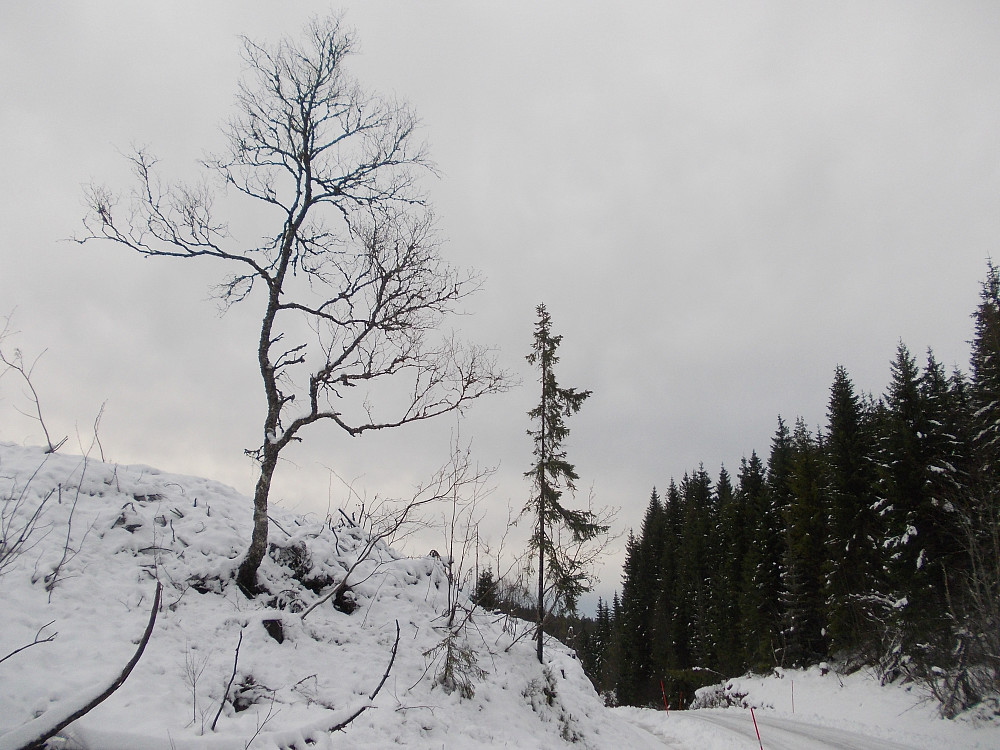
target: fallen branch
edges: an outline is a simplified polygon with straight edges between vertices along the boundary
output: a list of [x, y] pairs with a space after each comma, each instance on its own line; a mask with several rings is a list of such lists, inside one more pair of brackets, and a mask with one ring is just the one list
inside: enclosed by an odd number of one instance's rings
[[237, 645], [235, 651], [233, 671], [224, 694], [218, 710], [214, 718], [210, 728], [213, 733], [224, 707], [225, 702], [229, 695], [236, 677], [237, 673], [239, 655], [243, 632], [241, 628]]
[[399, 647], [399, 620], [396, 620], [396, 642], [392, 644], [392, 653], [389, 659], [389, 666], [386, 667], [381, 679], [376, 687], [368, 697], [369, 702], [362, 706], [347, 718], [331, 727], [328, 727], [326, 731], [333, 733], [340, 731], [366, 711], [373, 706], [371, 703], [382, 689], [382, 687], [389, 678], [389, 674], [392, 670], [392, 666], [396, 660], [396, 651]]
[[152, 634], [161, 598], [162, 584], [157, 582], [153, 605], [145, 631], [135, 652], [120, 674], [96, 696], [86, 699], [82, 706], [74, 708], [80, 699], [79, 695], [60, 702], [40, 716], [0, 736], [0, 750], [41, 750], [48, 739], [70, 724], [88, 713], [114, 693], [125, 681], [139, 660]]
[[387, 680], [393, 666], [395, 660], [400, 639], [400, 629], [398, 620], [395, 620], [396, 636], [394, 644], [392, 648], [390, 660], [386, 669], [380, 681], [374, 690], [369, 696], [369, 702], [359, 708], [347, 719], [327, 729], [330, 732], [340, 731], [356, 719], [365, 711], [371, 707], [371, 701], [375, 699]]

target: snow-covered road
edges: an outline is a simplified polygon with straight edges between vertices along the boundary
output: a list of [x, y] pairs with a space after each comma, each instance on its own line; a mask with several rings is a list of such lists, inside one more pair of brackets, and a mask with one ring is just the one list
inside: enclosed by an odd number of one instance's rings
[[914, 746], [875, 738], [846, 730], [817, 726], [787, 719], [769, 716], [765, 713], [755, 716], [762, 740], [759, 744], [750, 712], [718, 711], [705, 710], [685, 713], [684, 721], [706, 722], [725, 729], [734, 736], [742, 737], [745, 741], [730, 747], [759, 748], [761, 743], [766, 750], [917, 750]]
[[756, 717], [760, 735], [759, 742], [750, 711], [736, 710], [705, 710], [673, 712], [668, 715], [663, 712], [638, 709], [617, 709], [625, 714], [631, 722], [655, 736], [667, 748], [674, 750], [757, 750], [762, 746], [766, 750], [924, 750], [932, 745], [922, 742], [911, 744], [901, 738], [887, 739], [848, 729], [822, 726], [773, 715], [766, 711], [757, 711]]

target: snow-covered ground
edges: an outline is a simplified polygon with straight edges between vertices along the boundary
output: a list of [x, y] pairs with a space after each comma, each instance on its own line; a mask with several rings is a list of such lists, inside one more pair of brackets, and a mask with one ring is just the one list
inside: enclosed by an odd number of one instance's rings
[[[668, 713], [643, 709], [626, 708], [614, 709], [663, 740], [668, 747], [714, 750], [743, 747], [776, 750], [783, 748], [904, 748], [938, 750], [942, 748], [995, 750], [1000, 747], [1000, 725], [968, 716], [951, 722], [940, 718], [936, 703], [914, 685], [881, 685], [874, 676], [863, 671], [845, 675], [813, 667], [807, 670], [780, 670], [768, 677], [752, 676], [729, 680], [717, 689], [729, 697], [733, 707]], [[714, 690], [707, 687], [701, 694]]]
[[[302, 612], [340, 580], [366, 545], [365, 531], [331, 519], [298, 516], [275, 506], [270, 539], [275, 548], [260, 570], [272, 595], [249, 600], [229, 581], [250, 534], [251, 502], [230, 488], [209, 480], [165, 474], [149, 467], [116, 465], [0, 443], [0, 492], [4, 538], [9, 549], [44, 500], [32, 532], [16, 554], [0, 560], [0, 750], [18, 747], [28, 722], [41, 723], [109, 683], [133, 654], [149, 618], [156, 581], [163, 584], [163, 597], [149, 645], [124, 685], [94, 711], [70, 725], [52, 745], [68, 748], [114, 749], [347, 747], [478, 748], [688, 748], [698, 750], [758, 745], [708, 720], [719, 712], [671, 712], [604, 708], [569, 648], [550, 641], [544, 669], [537, 662], [526, 624], [477, 611], [452, 642], [468, 658], [449, 691], [442, 680], [449, 582], [444, 561], [435, 557], [406, 557], [381, 544], [352, 575], [358, 608], [349, 615], [327, 602], [304, 617]], [[767, 719], [792, 719], [891, 739], [907, 747], [1000, 748], [998, 728], [938, 720], [934, 706], [910, 690], [882, 688], [862, 675], [841, 678], [812, 671], [777, 678], [733, 680], [730, 691], [746, 692], [760, 722], [764, 747], [769, 747]], [[748, 708], [722, 711], [727, 721], [751, 720]], [[333, 737], [324, 730], [371, 706]], [[371, 699], [395, 651], [394, 663], [382, 690]], [[274, 621], [280, 623], [283, 641], [273, 638]]]

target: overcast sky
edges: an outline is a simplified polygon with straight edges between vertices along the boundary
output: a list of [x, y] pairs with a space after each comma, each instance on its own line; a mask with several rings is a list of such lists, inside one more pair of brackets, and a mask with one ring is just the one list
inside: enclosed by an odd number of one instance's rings
[[[53, 433], [87, 436], [103, 401], [101, 440], [109, 459], [217, 478], [250, 493], [255, 474], [242, 449], [258, 445], [264, 406], [255, 363], [258, 310], [249, 304], [220, 317], [208, 291], [221, 272], [209, 263], [139, 258], [116, 246], [65, 242], [81, 227], [83, 185], [93, 181], [125, 189], [130, 175], [119, 152], [148, 145], [173, 177], [198, 179], [198, 158], [222, 146], [219, 125], [229, 116], [241, 67], [239, 34], [266, 41], [298, 34], [310, 16], [342, 7], [361, 44], [350, 68], [367, 89], [404, 98], [416, 109], [441, 178], [428, 183], [451, 261], [480, 270], [487, 285], [450, 324], [477, 342], [491, 345], [525, 386], [476, 406], [459, 429], [483, 464], [500, 464], [491, 501], [496, 520], [525, 501], [531, 452], [526, 414], [537, 395], [526, 361], [537, 304], [545, 301], [562, 336], [559, 384], [595, 392], [569, 426], [568, 456], [600, 504], [620, 506], [619, 531], [638, 524], [651, 491], [703, 463], [713, 477], [755, 449], [766, 459], [778, 415], [822, 427], [835, 365], [844, 364], [859, 390], [883, 393], [900, 339], [922, 360], [928, 345], [945, 365], [967, 368], [971, 320], [987, 258], [1000, 253], [1000, 5], [994, 2], [468, 2], [200, 2], [141, 3], [122, 1], [4, 3], [0, 11], [0, 140], [4, 145], [0, 208], [0, 315], [14, 311], [15, 343], [31, 355], [47, 350], [34, 375]], [[278, 471], [277, 493], [289, 507], [322, 513], [346, 497], [327, 466], [365, 493], [401, 494], [446, 459], [454, 418], [355, 441], [321, 425]], [[41, 443], [41, 432], [13, 410], [27, 405], [9, 377], [0, 382], [0, 441]], [[606, 595], [619, 583], [621, 551], [610, 561], [599, 590]]]

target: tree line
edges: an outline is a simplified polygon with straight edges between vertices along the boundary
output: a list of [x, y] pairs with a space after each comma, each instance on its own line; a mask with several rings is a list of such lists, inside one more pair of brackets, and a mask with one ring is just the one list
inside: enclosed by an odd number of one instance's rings
[[634, 705], [688, 705], [697, 687], [752, 670], [807, 666], [829, 660], [846, 670], [873, 666], [885, 680], [912, 679], [929, 685], [948, 716], [997, 694], [1000, 687], [1000, 294], [999, 268], [989, 261], [974, 319], [970, 373], [947, 372], [929, 349], [923, 364], [900, 342], [890, 368], [890, 382], [883, 397], [857, 392], [845, 367], [837, 366], [829, 393], [826, 425], [813, 431], [800, 418], [790, 425], [780, 417], [765, 461], [756, 451], [741, 460], [734, 478], [724, 467], [714, 480], [701, 465], [662, 491], [654, 488], [640, 528], [628, 536], [621, 591], [609, 602], [599, 601], [596, 619], [578, 620], [572, 638], [595, 685], [615, 703]]

